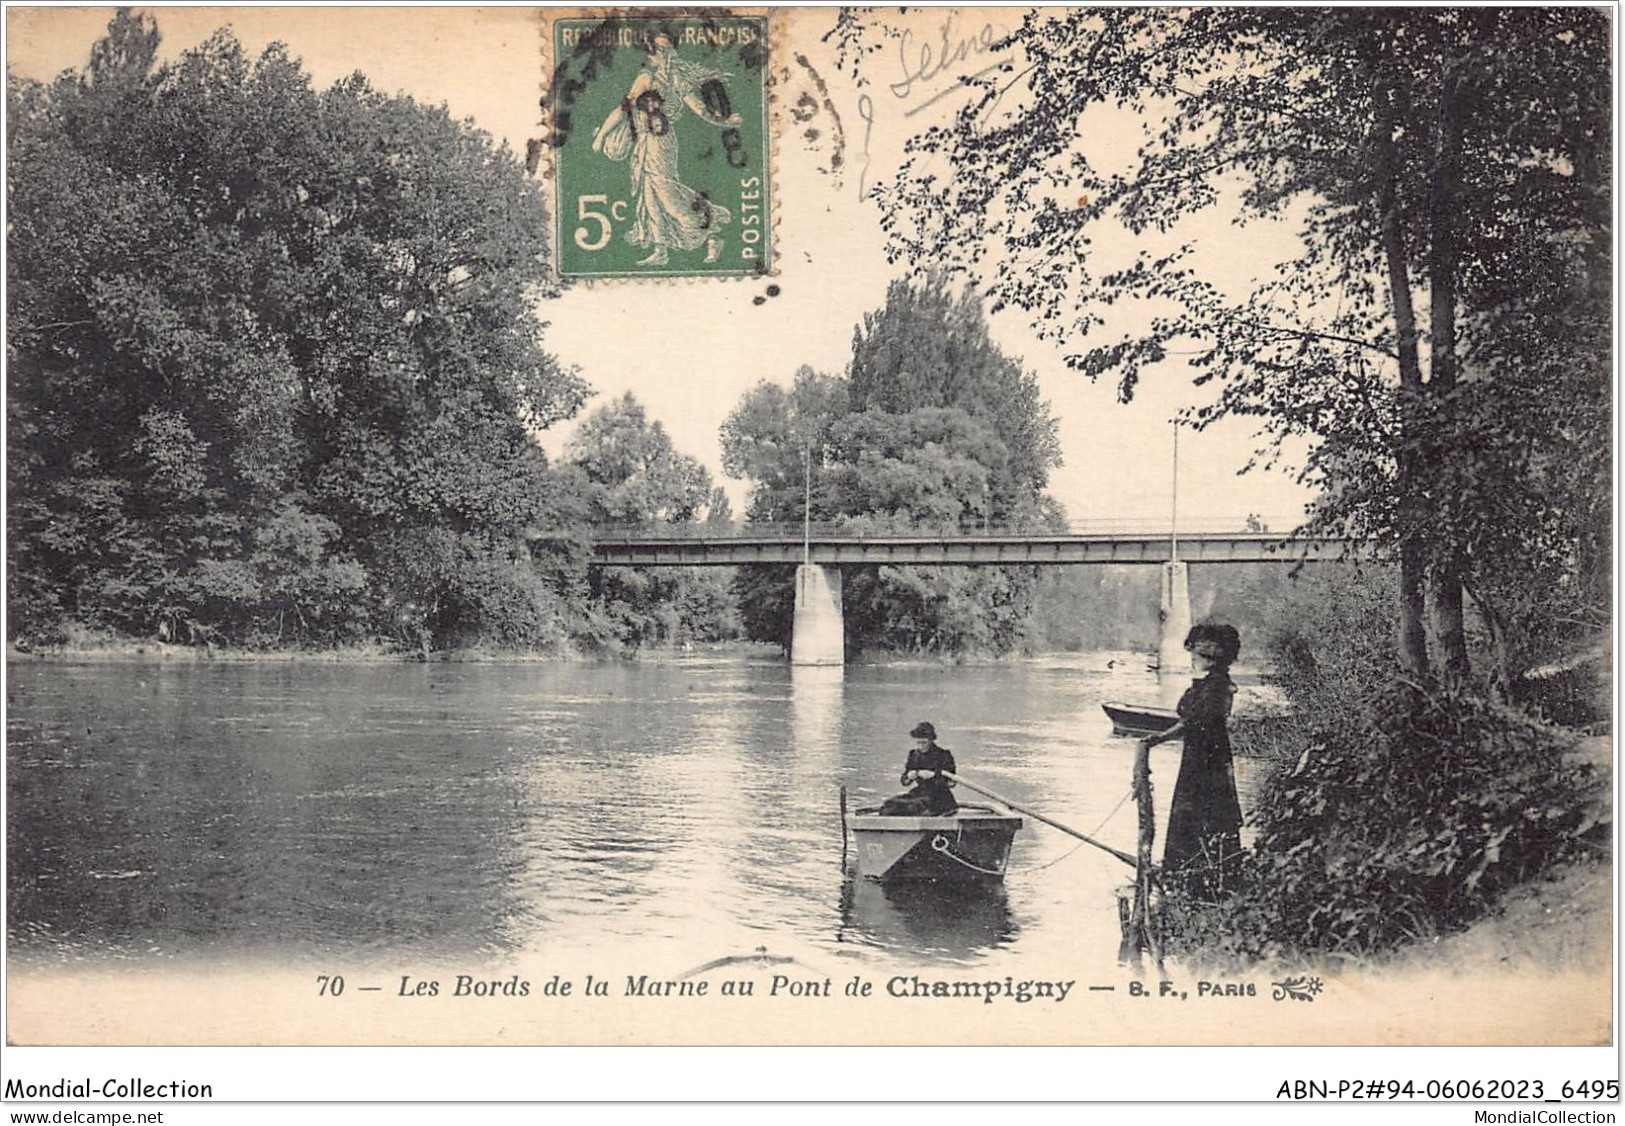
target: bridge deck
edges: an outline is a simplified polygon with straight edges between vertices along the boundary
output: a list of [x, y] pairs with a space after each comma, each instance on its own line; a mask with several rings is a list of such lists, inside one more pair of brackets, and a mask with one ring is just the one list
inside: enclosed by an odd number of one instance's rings
[[[594, 563], [606, 565], [663, 566], [797, 564], [806, 559], [818, 564], [1016, 565], [1161, 564], [1173, 557], [1167, 534], [1031, 535], [844, 536], [825, 533], [813, 535], [808, 542], [778, 534], [754, 535], [747, 529], [714, 535], [691, 532], [669, 535], [647, 532], [603, 536], [595, 542]], [[1373, 557], [1368, 545], [1354, 541], [1286, 539], [1275, 533], [1205, 533], [1179, 537], [1177, 559], [1189, 563], [1324, 562]]]

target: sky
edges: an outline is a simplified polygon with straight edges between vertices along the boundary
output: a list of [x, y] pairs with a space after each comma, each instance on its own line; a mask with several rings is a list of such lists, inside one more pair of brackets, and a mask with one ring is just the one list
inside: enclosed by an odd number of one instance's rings
[[[847, 366], [855, 325], [884, 303], [886, 284], [903, 270], [887, 263], [879, 208], [859, 192], [896, 171], [907, 136], [946, 119], [969, 96], [956, 90], [956, 75], [982, 69], [993, 59], [981, 47], [1013, 18], [1009, 9], [914, 9], [907, 18], [910, 38], [871, 55], [866, 92], [839, 71], [823, 35], [834, 24], [834, 8], [777, 12], [771, 58], [775, 120], [774, 178], [778, 273], [769, 279], [620, 280], [576, 285], [543, 307], [549, 347], [565, 365], [577, 367], [597, 393], [586, 410], [630, 391], [669, 432], [678, 450], [701, 459], [743, 510], [747, 484], [723, 478], [718, 431], [744, 392], [763, 380], [787, 385], [801, 365], [836, 374]], [[161, 54], [170, 58], [228, 23], [251, 54], [280, 39], [299, 57], [319, 88], [358, 70], [378, 88], [447, 107], [520, 152], [542, 129], [537, 103], [545, 71], [542, 21], [535, 8], [152, 8], [164, 38]], [[1111, 382], [1094, 383], [1066, 369], [1058, 349], [1035, 338], [1023, 314], [1006, 310], [989, 320], [995, 342], [1034, 372], [1058, 422], [1064, 464], [1051, 475], [1050, 492], [1080, 526], [1166, 528], [1174, 506], [1173, 416], [1204, 396], [1176, 362], [1144, 381], [1131, 404], [1120, 404]], [[1181, 526], [1238, 527], [1251, 512], [1279, 531], [1292, 525], [1309, 496], [1285, 471], [1239, 473], [1259, 444], [1245, 420], [1229, 420], [1198, 433], [1182, 429], [1178, 446], [1178, 505]], [[108, 8], [9, 8], [7, 15], [7, 66], [15, 74], [42, 79], [84, 63], [112, 13]], [[1260, 274], [1284, 256], [1287, 244], [1258, 231], [1216, 226], [1202, 231], [1205, 253]], [[812, 143], [785, 110], [821, 79], [833, 112]], [[576, 426], [572, 421], [540, 436], [550, 455], [558, 456]], [[832, 147], [843, 145], [845, 162], [832, 170]]]

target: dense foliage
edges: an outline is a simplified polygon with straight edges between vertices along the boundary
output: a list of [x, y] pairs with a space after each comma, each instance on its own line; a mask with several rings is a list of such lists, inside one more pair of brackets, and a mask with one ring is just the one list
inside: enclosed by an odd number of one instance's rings
[[1368, 953], [1451, 932], [1478, 917], [1502, 892], [1558, 861], [1594, 855], [1607, 844], [1607, 791], [1594, 768], [1574, 753], [1574, 735], [1466, 688], [1424, 686], [1392, 678], [1394, 638], [1383, 626], [1395, 600], [1391, 583], [1369, 576], [1314, 580], [1289, 595], [1266, 642], [1293, 709], [1289, 716], [1243, 722], [1237, 738], [1252, 749], [1286, 755], [1256, 798], [1254, 847], [1244, 856], [1242, 888], [1231, 900], [1199, 904], [1174, 894], [1172, 944], [1191, 957], [1298, 957], [1313, 952]]
[[[1069, 363], [1088, 378], [1113, 377], [1126, 398], [1143, 379], [1181, 368], [1215, 389], [1193, 416], [1249, 415], [1275, 440], [1308, 439], [1304, 476], [1323, 494], [1316, 529], [1381, 537], [1399, 556], [1398, 654], [1413, 676], [1459, 679], [1470, 671], [1464, 592], [1489, 626], [1488, 670], [1502, 682], [1573, 632], [1605, 628], [1609, 568], [1610, 373], [1608, 19], [1591, 8], [1091, 8], [1027, 13], [995, 50], [1002, 61], [967, 82], [977, 92], [951, 124], [921, 133], [899, 178], [878, 191], [894, 252], [924, 271], [963, 270], [999, 304], [1027, 310], [1035, 330], [1073, 349]], [[871, 9], [843, 13], [837, 36], [860, 84], [871, 52], [899, 31]], [[1288, 260], [1236, 257], [1235, 227], [1298, 240]]]
[[[955, 295], [939, 282], [892, 284], [884, 308], [867, 315], [855, 333], [852, 361], [844, 377], [802, 370], [788, 390], [765, 381], [746, 395], [722, 428], [726, 472], [753, 482], [747, 518], [755, 522], [800, 522], [804, 517], [852, 531], [943, 531], [994, 526], [1018, 530], [1054, 527], [1061, 515], [1043, 492], [1050, 468], [1060, 462], [1054, 422], [1038, 392], [1036, 378], [990, 342], [979, 300], [973, 292]], [[1036, 580], [1034, 568], [847, 567], [843, 599], [849, 652], [872, 648], [906, 652], [1003, 653], [1021, 644]], [[745, 625], [752, 638], [788, 643], [793, 599], [790, 569], [761, 569], [741, 575], [739, 589]]]
[[10, 603], [13, 637], [47, 636], [64, 619], [141, 636], [334, 643], [360, 635], [394, 634], [426, 646], [482, 639], [529, 645], [558, 639], [558, 589], [528, 557], [526, 533], [548, 520], [549, 470], [530, 430], [574, 413], [585, 387], [544, 352], [535, 307], [547, 286], [542, 193], [511, 154], [445, 112], [374, 92], [358, 75], [319, 93], [279, 45], [252, 61], [226, 32], [160, 66], [153, 22], [121, 11], [84, 70], [46, 84], [9, 80], [8, 426]]
[[1357, 713], [1322, 713], [1313, 740], [1261, 810], [1252, 876], [1278, 917], [1265, 931], [1316, 949], [1374, 949], [1454, 930], [1479, 915], [1497, 894], [1577, 849], [1577, 841], [1598, 822], [1575, 797], [1596, 783], [1589, 768], [1564, 761], [1568, 739], [1522, 714], [1455, 688], [1429, 692], [1399, 684], [1364, 698]]
[[[698, 460], [675, 450], [661, 422], [649, 420], [643, 407], [629, 393], [589, 414], [565, 449], [564, 460], [585, 478], [582, 490], [595, 526], [704, 522], [724, 526], [731, 520], [727, 495], [712, 483], [709, 473]], [[682, 645], [731, 639], [741, 632], [728, 569], [708, 567], [597, 567], [588, 575], [589, 602], [572, 632], [580, 639], [604, 650], [634, 649], [647, 645]]]

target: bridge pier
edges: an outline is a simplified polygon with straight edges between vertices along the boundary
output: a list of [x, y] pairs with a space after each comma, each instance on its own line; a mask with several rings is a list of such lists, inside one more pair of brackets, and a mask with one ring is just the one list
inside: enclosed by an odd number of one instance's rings
[[844, 624], [842, 608], [842, 576], [839, 566], [809, 563], [797, 566], [791, 653], [791, 665], [807, 666], [811, 665], [840, 666], [844, 664]]
[[1182, 645], [1192, 625], [1188, 584], [1188, 565], [1183, 562], [1165, 562], [1161, 568], [1160, 632], [1158, 658], [1159, 679], [1166, 683], [1184, 677], [1190, 670], [1190, 657]]

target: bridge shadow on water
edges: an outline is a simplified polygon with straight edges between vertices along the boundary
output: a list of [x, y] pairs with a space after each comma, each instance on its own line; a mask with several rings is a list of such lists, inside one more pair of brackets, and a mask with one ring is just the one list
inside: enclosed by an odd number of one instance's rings
[[929, 881], [884, 883], [858, 876], [854, 868], [848, 870], [841, 886], [839, 941], [871, 945], [928, 959], [957, 962], [1013, 943], [1020, 929], [1011, 914], [1006, 891], [1002, 883], [938, 883]]

